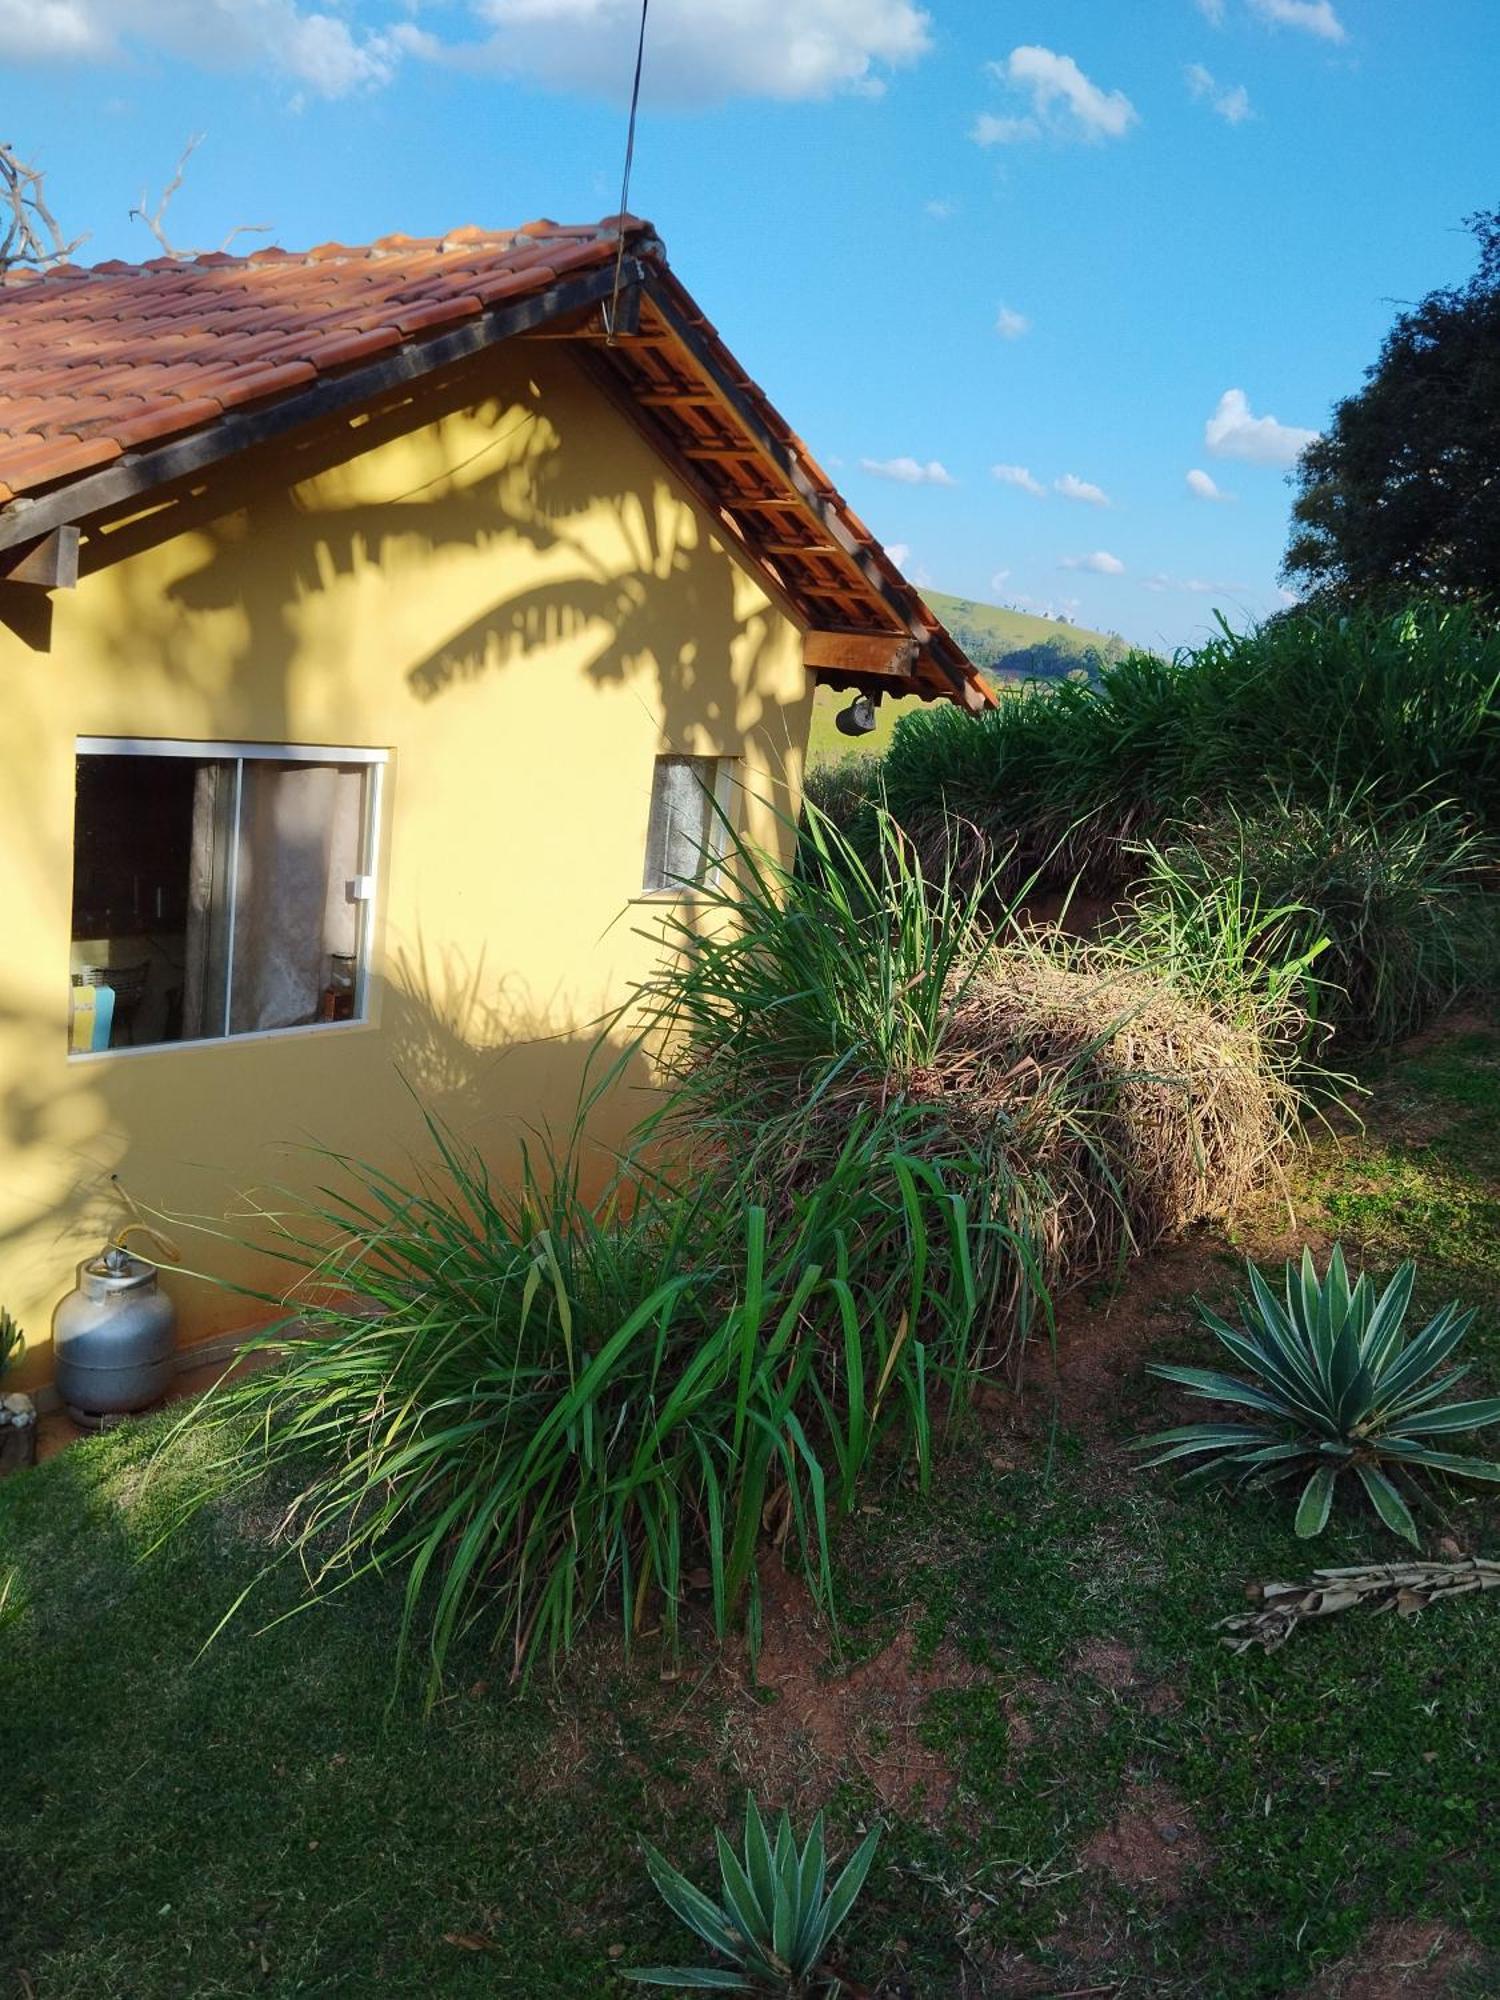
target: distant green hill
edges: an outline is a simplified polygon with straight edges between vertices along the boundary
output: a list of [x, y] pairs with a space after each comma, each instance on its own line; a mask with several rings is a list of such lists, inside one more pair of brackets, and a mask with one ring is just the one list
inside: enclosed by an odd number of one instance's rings
[[[998, 682], [1064, 678], [1071, 672], [1094, 670], [1119, 657], [1126, 650], [1119, 637], [979, 601], [928, 590], [924, 598], [977, 665]], [[851, 754], [882, 754], [900, 715], [918, 704], [914, 697], [882, 701], [877, 709], [878, 725], [874, 734], [858, 739], [845, 738], [835, 730], [833, 718], [848, 702], [849, 694], [820, 687], [816, 696], [809, 754], [812, 765], [831, 763]]]

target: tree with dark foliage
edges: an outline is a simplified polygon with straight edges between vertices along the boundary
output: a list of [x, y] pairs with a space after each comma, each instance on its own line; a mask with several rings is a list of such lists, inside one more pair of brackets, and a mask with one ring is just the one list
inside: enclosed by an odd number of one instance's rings
[[1484, 599], [1500, 605], [1500, 213], [1500, 209], [1465, 219], [1480, 248], [1479, 268], [1464, 287], [1434, 291], [1398, 317], [1360, 391], [1338, 405], [1328, 431], [1306, 449], [1297, 467], [1292, 536], [1282, 571], [1287, 581], [1332, 602], [1420, 595], [1447, 600]]

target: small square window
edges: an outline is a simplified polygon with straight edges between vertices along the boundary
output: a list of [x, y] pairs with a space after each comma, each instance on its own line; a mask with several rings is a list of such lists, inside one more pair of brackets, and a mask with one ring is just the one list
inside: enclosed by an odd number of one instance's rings
[[266, 746], [85, 739], [78, 744], [73, 881], [70, 1046], [74, 1052], [212, 1039], [362, 1018], [381, 752], [323, 751]]
[[731, 760], [725, 758], [667, 755], [656, 758], [651, 801], [643, 893], [655, 894], [711, 885], [730, 834]]

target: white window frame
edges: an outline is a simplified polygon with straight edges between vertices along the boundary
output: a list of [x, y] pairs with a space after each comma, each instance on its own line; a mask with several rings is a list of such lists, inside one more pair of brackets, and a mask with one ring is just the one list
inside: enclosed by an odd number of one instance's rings
[[736, 766], [739, 760], [729, 753], [660, 750], [653, 755], [651, 791], [648, 800], [647, 846], [643, 879], [651, 865], [650, 840], [651, 807], [655, 798], [657, 770], [663, 762], [713, 763], [717, 767], [711, 797], [712, 803], [703, 877], [675, 881], [652, 887], [643, 886], [634, 900], [650, 902], [689, 898], [714, 891], [719, 885], [724, 857], [729, 848], [734, 832], [733, 796], [737, 786]]
[[[246, 740], [207, 740], [97, 736], [75, 737], [74, 761], [83, 756], [126, 756], [234, 763], [235, 771], [227, 896], [229, 913], [225, 984], [224, 1028], [219, 1034], [91, 1051], [69, 1051], [70, 1062], [91, 1062], [189, 1049], [218, 1048], [248, 1042], [319, 1033], [369, 1024], [369, 966], [376, 918], [385, 771], [390, 758], [388, 749], [341, 745], [263, 743]], [[243, 766], [248, 761], [368, 766], [360, 839], [358, 878], [367, 890], [359, 899], [353, 1015], [345, 1021], [308, 1023], [230, 1033], [228, 1026], [232, 1001], [234, 917], [238, 865]]]

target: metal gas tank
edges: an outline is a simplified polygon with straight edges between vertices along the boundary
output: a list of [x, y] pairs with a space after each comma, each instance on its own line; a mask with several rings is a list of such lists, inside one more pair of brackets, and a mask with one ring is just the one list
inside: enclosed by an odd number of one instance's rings
[[160, 1286], [156, 1267], [115, 1245], [78, 1265], [78, 1286], [59, 1303], [54, 1320], [55, 1383], [59, 1394], [74, 1419], [91, 1426], [107, 1415], [142, 1410], [162, 1399], [175, 1373], [175, 1312]]

